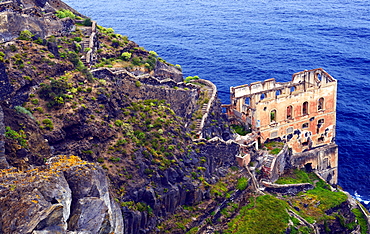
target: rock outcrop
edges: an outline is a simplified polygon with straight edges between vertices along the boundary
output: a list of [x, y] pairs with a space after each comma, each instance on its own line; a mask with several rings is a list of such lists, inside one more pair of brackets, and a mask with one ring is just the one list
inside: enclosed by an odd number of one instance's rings
[[8, 167], [9, 165], [6, 159], [5, 152], [5, 132], [4, 118], [4, 114], [3, 110], [0, 105], [0, 169], [3, 169]]
[[103, 170], [99, 167], [85, 162], [74, 156], [69, 157], [61, 156], [49, 160], [46, 166], [25, 171], [19, 171], [15, 169], [2, 170], [0, 180], [1, 187], [0, 191], [1, 221], [1, 233], [65, 233], [69, 232], [106, 233], [124, 233], [122, 214], [118, 206], [112, 199], [109, 193], [108, 181]]

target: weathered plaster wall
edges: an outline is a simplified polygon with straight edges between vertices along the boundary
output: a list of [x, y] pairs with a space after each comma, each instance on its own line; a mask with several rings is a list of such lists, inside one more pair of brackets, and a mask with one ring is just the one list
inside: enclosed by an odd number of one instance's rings
[[308, 71], [301, 72], [293, 75], [292, 81], [284, 83], [276, 82], [275, 79], [270, 79], [263, 82], [256, 82], [249, 85], [244, 85], [231, 88], [231, 99], [232, 103], [230, 107], [229, 114], [238, 113], [243, 122], [247, 124], [251, 124], [252, 129], [256, 131], [260, 131], [262, 143], [268, 139], [280, 138], [286, 141], [293, 150], [293, 153], [301, 152], [305, 150], [333, 142], [335, 137], [336, 111], [336, 96], [337, 82], [321, 68]]
[[291, 158], [291, 164], [296, 167], [301, 168], [305, 168], [309, 170], [311, 169], [317, 172], [324, 179], [331, 184], [337, 184], [338, 171], [337, 166], [338, 168], [338, 146], [334, 143], [304, 152], [296, 154]]

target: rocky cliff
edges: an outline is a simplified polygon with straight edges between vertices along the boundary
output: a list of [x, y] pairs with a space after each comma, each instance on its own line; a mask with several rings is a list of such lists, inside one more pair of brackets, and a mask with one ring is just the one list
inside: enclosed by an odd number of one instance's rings
[[113, 201], [109, 191], [109, 186], [107, 178], [102, 168], [81, 160], [75, 156], [61, 156], [54, 158], [50, 158], [42, 167], [21, 171], [14, 169], [3, 169], [1, 172], [1, 190], [0, 192], [2, 213], [1, 220], [2, 233], [67, 233], [71, 231], [94, 233], [124, 233], [123, 219], [120, 209], [117, 203]]

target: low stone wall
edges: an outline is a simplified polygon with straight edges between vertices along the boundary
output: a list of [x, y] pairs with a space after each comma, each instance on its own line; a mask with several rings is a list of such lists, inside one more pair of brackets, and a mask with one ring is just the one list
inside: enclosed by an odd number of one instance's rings
[[207, 106], [206, 111], [202, 118], [200, 126], [200, 134], [199, 132], [200, 138], [203, 138], [202, 130], [208, 117], [210, 110], [215, 101], [217, 97], [217, 87], [211, 82], [207, 80], [200, 79], [196, 81], [203, 84], [205, 84], [208, 88], [209, 86], [212, 90], [211, 98], [210, 98], [208, 103]]
[[265, 191], [272, 193], [277, 193], [285, 195], [295, 195], [301, 192], [313, 189], [314, 187], [313, 185], [308, 183], [292, 184], [276, 184], [268, 182], [263, 181], [262, 183], [265, 187]]

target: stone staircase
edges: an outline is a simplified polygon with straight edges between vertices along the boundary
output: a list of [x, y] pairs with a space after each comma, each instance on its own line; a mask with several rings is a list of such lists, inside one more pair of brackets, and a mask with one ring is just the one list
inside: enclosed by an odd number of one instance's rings
[[[92, 26], [88, 27], [89, 26], [85, 26], [81, 28], [82, 31], [84, 36], [80, 44], [82, 48], [83, 51], [82, 52], [84, 55], [81, 59], [82, 62], [87, 66], [91, 65], [93, 55], [94, 51], [94, 42], [93, 42], [95, 34], [96, 34], [96, 22], [94, 21], [92, 21]], [[90, 48], [90, 50], [88, 50], [85, 49]]]
[[213, 88], [208, 86], [201, 86], [201, 87], [200, 91], [206, 93], [207, 95], [207, 96], [203, 98], [205, 98], [209, 99], [209, 101], [201, 106], [201, 113], [203, 117], [202, 119], [197, 119], [192, 123], [194, 123], [196, 127], [194, 130], [197, 134], [201, 133], [202, 129], [202, 120], [204, 123], [204, 116], [208, 113], [209, 109], [209, 102], [213, 101], [212, 100], [212, 96], [214, 92]]

